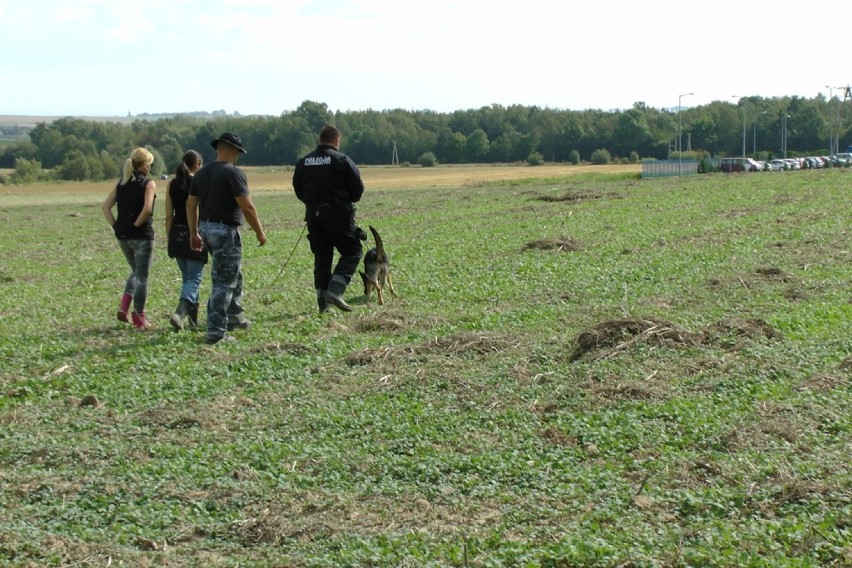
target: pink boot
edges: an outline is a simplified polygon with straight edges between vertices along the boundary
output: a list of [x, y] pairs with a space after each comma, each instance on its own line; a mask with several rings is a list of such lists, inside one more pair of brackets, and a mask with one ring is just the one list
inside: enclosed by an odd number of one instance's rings
[[137, 312], [133, 311], [131, 315], [134, 328], [145, 331], [149, 329], [149, 324], [147, 320], [146, 316], [144, 312]]
[[129, 308], [132, 301], [132, 294], [126, 293], [121, 297], [119, 309], [117, 313], [117, 319], [122, 322], [129, 322], [128, 315]]

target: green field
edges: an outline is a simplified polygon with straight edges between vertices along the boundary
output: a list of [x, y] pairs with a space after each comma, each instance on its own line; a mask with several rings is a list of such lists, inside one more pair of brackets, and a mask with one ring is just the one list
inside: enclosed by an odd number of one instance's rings
[[391, 259], [397, 297], [382, 306], [364, 302], [354, 281], [346, 296], [356, 311], [316, 315], [308, 244], [300, 235], [302, 210], [289, 189], [259, 191], [254, 198], [270, 239], [258, 248], [251, 231], [244, 232], [245, 307], [254, 325], [233, 343], [206, 347], [202, 333], [173, 333], [167, 322], [180, 288], [179, 270], [165, 253], [160, 194], [157, 245], [148, 308], [154, 329], [144, 334], [114, 320], [127, 269], [99, 207], [105, 193], [0, 194], [0, 566], [480, 566], [852, 566], [852, 418], [852, 253], [850, 173], [842, 169], [771, 174], [713, 175], [641, 181], [636, 173], [575, 175], [546, 180], [469, 181], [455, 186], [369, 188], [358, 209], [359, 221], [379, 229]]

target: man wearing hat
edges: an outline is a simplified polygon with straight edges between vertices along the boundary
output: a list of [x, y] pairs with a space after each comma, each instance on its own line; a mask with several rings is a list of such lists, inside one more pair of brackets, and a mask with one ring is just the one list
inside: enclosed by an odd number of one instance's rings
[[205, 246], [211, 257], [212, 290], [208, 300], [206, 342], [213, 345], [226, 338], [226, 331], [249, 328], [250, 322], [246, 319], [241, 303], [243, 280], [241, 269], [242, 244], [238, 228], [246, 221], [255, 232], [259, 245], [263, 246], [267, 239], [255, 207], [250, 196], [245, 173], [235, 166], [239, 156], [246, 152], [239, 137], [232, 132], [226, 132], [210, 143], [216, 150], [216, 160], [205, 165], [194, 175], [186, 206], [192, 249], [200, 251]]

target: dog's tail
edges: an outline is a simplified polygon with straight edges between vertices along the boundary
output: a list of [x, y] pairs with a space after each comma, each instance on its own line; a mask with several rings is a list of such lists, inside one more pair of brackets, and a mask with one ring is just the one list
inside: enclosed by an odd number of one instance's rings
[[374, 238], [376, 246], [377, 258], [377, 262], [382, 263], [387, 263], [387, 257], [384, 250], [382, 240], [377, 230], [372, 226], [368, 226]]

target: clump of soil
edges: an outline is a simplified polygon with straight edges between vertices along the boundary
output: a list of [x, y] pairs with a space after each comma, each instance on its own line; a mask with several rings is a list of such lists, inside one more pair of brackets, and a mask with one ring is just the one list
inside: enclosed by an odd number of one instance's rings
[[576, 242], [577, 241], [570, 237], [560, 237], [562, 238], [543, 239], [530, 242], [524, 245], [521, 251], [534, 250], [551, 250], [571, 252], [582, 251], [582, 246]]

